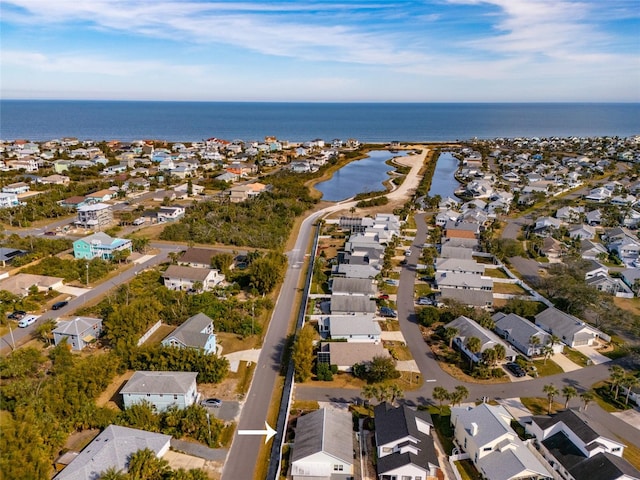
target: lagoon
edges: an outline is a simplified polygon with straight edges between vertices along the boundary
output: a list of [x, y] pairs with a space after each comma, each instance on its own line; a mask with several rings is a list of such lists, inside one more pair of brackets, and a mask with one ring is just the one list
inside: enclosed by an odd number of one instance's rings
[[335, 172], [331, 179], [317, 184], [315, 188], [322, 193], [322, 200], [329, 201], [341, 201], [361, 193], [377, 191], [381, 191], [385, 189], [383, 182], [390, 178], [388, 172], [395, 169], [384, 162], [395, 157], [405, 156], [407, 152], [392, 152], [388, 150], [374, 150], [367, 153], [368, 156], [360, 160], [352, 161]]
[[455, 178], [455, 173], [459, 165], [459, 160], [453, 156], [451, 152], [442, 152], [437, 160], [436, 166], [428, 195], [431, 197], [438, 195], [442, 198], [449, 197], [455, 198], [455, 191], [460, 187], [460, 183]]

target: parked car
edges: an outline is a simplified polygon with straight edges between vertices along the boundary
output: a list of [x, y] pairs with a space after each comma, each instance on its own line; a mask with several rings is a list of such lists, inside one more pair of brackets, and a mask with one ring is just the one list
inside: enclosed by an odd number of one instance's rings
[[55, 303], [54, 303], [52, 307], [52, 310], [56, 310], [60, 309], [64, 307], [68, 304], [68, 301], [60, 301]]
[[420, 297], [417, 302], [418, 305], [435, 305], [436, 303], [433, 299], [429, 297], [423, 296], [424, 297]]
[[18, 320], [22, 319], [26, 314], [26, 312], [21, 310], [16, 310], [8, 315], [8, 317], [9, 319]]
[[407, 257], [411, 256], [411, 250], [406, 250], [404, 254]]
[[46, 236], [56, 236], [57, 234], [57, 232], [53, 231], [47, 231], [43, 234]]
[[506, 367], [514, 376], [519, 377], [523, 377], [527, 374], [526, 373], [522, 367], [516, 363], [512, 362], [505, 364]]
[[389, 299], [389, 295], [387, 294], [380, 294], [378, 298], [382, 300], [387, 300]]
[[219, 399], [215, 398], [208, 398], [210, 399], [203, 400], [201, 403], [202, 406], [209, 407], [219, 408], [223, 402]]
[[396, 318], [397, 316], [397, 312], [391, 308], [389, 307], [381, 307], [380, 310], [380, 315], [384, 317]]
[[18, 322], [18, 326], [21, 328], [25, 328], [34, 323], [35, 323], [39, 316], [33, 315], [26, 315]]
[[392, 279], [387, 279], [386, 278], [385, 283], [392, 286], [398, 286], [399, 282], [398, 280]]

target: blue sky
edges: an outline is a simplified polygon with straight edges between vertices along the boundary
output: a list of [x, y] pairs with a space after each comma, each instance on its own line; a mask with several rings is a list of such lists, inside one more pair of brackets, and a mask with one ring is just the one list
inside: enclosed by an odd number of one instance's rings
[[511, 102], [640, 102], [640, 0], [436, 0], [414, 1], [303, 1], [105, 0], [1, 0], [0, 5], [0, 95], [5, 98], [234, 101]]

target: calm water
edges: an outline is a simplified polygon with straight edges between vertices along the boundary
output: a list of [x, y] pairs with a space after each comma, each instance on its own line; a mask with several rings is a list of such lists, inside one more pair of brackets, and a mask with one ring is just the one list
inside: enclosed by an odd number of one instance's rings
[[376, 150], [368, 153], [368, 157], [361, 160], [351, 162], [334, 173], [331, 179], [317, 184], [315, 188], [323, 193], [322, 199], [328, 201], [340, 201], [360, 193], [384, 190], [383, 181], [390, 179], [388, 172], [394, 169], [385, 163], [389, 159], [406, 155], [406, 152], [398, 152], [392, 153], [387, 150]]
[[0, 139], [9, 140], [23, 138], [38, 141], [71, 136], [81, 139], [130, 141], [149, 138], [173, 141], [198, 141], [212, 137], [230, 140], [260, 140], [269, 135], [295, 142], [320, 138], [326, 140], [355, 138], [363, 142], [467, 140], [473, 138], [519, 137], [618, 136], [623, 137], [640, 134], [640, 104], [420, 104], [270, 103], [49, 101], [0, 100]]
[[436, 165], [429, 193], [429, 197], [434, 197], [439, 194], [441, 198], [450, 197], [455, 198], [454, 193], [456, 189], [460, 186], [459, 182], [455, 179], [454, 174], [458, 168], [459, 162], [450, 152], [442, 152], [439, 156]]

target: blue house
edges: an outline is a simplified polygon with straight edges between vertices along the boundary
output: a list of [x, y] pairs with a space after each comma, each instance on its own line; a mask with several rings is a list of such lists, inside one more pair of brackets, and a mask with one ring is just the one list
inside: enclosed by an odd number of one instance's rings
[[213, 320], [203, 313], [199, 313], [189, 318], [181, 325], [164, 339], [161, 342], [163, 346], [167, 346], [179, 348], [195, 348], [201, 350], [206, 354], [215, 353], [216, 349], [216, 338], [213, 328]]
[[74, 256], [77, 259], [85, 259], [90, 260], [94, 258], [101, 258], [107, 260], [112, 259], [114, 251], [127, 250], [132, 251], [131, 240], [117, 238], [113, 238], [102, 232], [99, 232], [77, 240], [73, 242]]
[[136, 371], [121, 390], [124, 407], [128, 408], [133, 405], [145, 401], [151, 403], [158, 412], [165, 411], [170, 405], [176, 405], [179, 409], [183, 409], [195, 403], [198, 398], [197, 386], [196, 382], [197, 372], [146, 371]]

